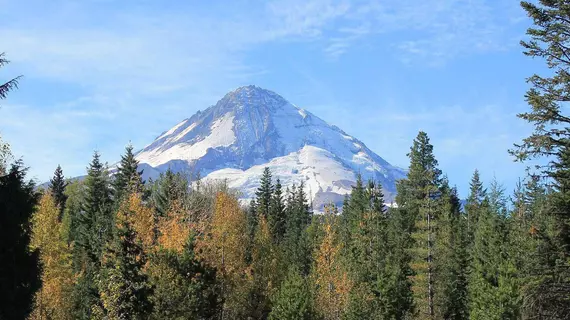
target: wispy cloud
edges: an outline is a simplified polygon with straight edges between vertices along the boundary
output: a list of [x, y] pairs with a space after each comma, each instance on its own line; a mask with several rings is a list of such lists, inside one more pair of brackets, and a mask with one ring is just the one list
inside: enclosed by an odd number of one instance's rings
[[[250, 52], [274, 44], [308, 44], [329, 61], [340, 62], [345, 54], [359, 45], [376, 41], [392, 49], [390, 54], [406, 63], [430, 62], [442, 64], [461, 55], [503, 50], [505, 39], [513, 39], [508, 27], [519, 22], [520, 13], [511, 0], [484, 1], [480, 0], [393, 0], [379, 1], [317, 0], [227, 1], [162, 3], [147, 1], [134, 3], [106, 0], [76, 1], [66, 0], [21, 2], [3, 0], [0, 15], [0, 51], [6, 51], [13, 62], [9, 70], [26, 75], [21, 91], [22, 95], [0, 111], [0, 126], [20, 153], [32, 159], [35, 172], [46, 172], [45, 168], [55, 166], [59, 154], [73, 155], [74, 163], [87, 157], [83, 153], [94, 148], [103, 148], [112, 155], [117, 154], [129, 138], [142, 145], [177, 121], [213, 103], [227, 90], [273, 73], [272, 66], [250, 62], [247, 58]], [[307, 71], [303, 77], [333, 99], [334, 89], [328, 88]], [[44, 99], [48, 90], [53, 99]], [[105, 138], [112, 141], [102, 146]]]

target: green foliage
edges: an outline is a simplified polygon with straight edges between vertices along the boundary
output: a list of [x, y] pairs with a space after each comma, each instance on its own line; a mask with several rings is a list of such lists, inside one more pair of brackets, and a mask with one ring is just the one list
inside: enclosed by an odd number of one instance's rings
[[67, 187], [67, 183], [65, 180], [62, 169], [60, 165], [56, 169], [53, 177], [50, 181], [49, 186], [49, 190], [54, 198], [56, 205], [60, 211], [59, 220], [62, 220], [65, 209], [65, 205], [67, 200], [67, 196], [65, 193], [65, 188]]
[[282, 242], [285, 235], [286, 229], [286, 220], [287, 220], [283, 195], [281, 181], [277, 179], [274, 187], [274, 191], [271, 200], [269, 211], [268, 221], [275, 244]]
[[256, 192], [256, 207], [258, 215], [263, 215], [267, 220], [270, 213], [270, 209], [274, 190], [274, 187], [272, 181], [272, 177], [270, 169], [267, 167], [265, 167], [260, 182], [260, 186]]
[[308, 226], [311, 222], [312, 212], [309, 207], [304, 189], [304, 183], [302, 182], [298, 187], [293, 185], [287, 198], [285, 213], [287, 218], [286, 223], [286, 227], [283, 244], [284, 248], [284, 264], [288, 266], [296, 265], [303, 274], [308, 274], [311, 262], [311, 255], [309, 239], [306, 231]]
[[117, 215], [117, 219], [114, 230], [113, 237], [109, 243], [104, 254], [102, 263], [103, 265], [98, 278], [98, 287], [102, 303], [101, 313], [108, 319], [144, 319], [152, 309], [149, 299], [152, 289], [149, 283], [147, 275], [141, 271], [146, 262], [146, 255], [134, 229], [133, 222], [135, 213], [130, 210], [128, 200], [124, 199]]
[[182, 173], [175, 173], [169, 169], [165, 173], [161, 173], [159, 178], [151, 184], [151, 197], [150, 201], [156, 209], [157, 215], [159, 217], [164, 217], [172, 205], [175, 200], [185, 204], [190, 187], [187, 179]]
[[74, 316], [79, 319], [90, 319], [93, 307], [100, 304], [98, 289], [96, 282], [101, 268], [101, 260], [106, 243], [112, 237], [114, 222], [112, 208], [111, 190], [107, 172], [100, 161], [99, 155], [96, 151], [88, 169], [88, 175], [84, 182], [85, 188], [80, 211], [74, 222], [73, 233], [74, 242], [73, 251], [73, 262], [74, 270], [78, 277], [77, 283], [74, 289]]
[[450, 189], [445, 179], [442, 188], [443, 193], [442, 198], [442, 210], [436, 231], [436, 244], [434, 250], [434, 255], [437, 259], [434, 260], [435, 278], [435, 316], [439, 319], [468, 319], [468, 265], [469, 261], [468, 250], [468, 236], [466, 228], [466, 220], [460, 211], [460, 202], [455, 189]]
[[549, 258], [538, 258], [540, 267], [533, 272], [533, 279], [527, 287], [525, 298], [525, 308], [530, 314], [551, 319], [564, 319], [570, 312], [570, 210], [570, 118], [565, 114], [567, 101], [570, 101], [570, 74], [568, 70], [570, 63], [570, 7], [567, 1], [541, 0], [537, 2], [522, 1], [521, 5], [535, 25], [527, 30], [530, 40], [521, 42], [527, 56], [543, 58], [549, 70], [548, 76], [534, 75], [526, 80], [532, 85], [525, 97], [532, 110], [517, 115], [534, 126], [534, 132], [514, 148], [511, 152], [520, 161], [544, 156], [549, 162], [542, 169], [542, 173], [554, 181], [553, 191], [549, 197], [549, 207], [543, 218], [550, 222], [547, 229], [536, 229], [535, 236], [540, 244], [536, 255]]
[[315, 319], [312, 303], [313, 299], [308, 281], [300, 272], [297, 268], [293, 266], [289, 270], [287, 276], [280, 287], [279, 291], [273, 296], [273, 306], [268, 318], [271, 320], [304, 320]]
[[471, 319], [518, 319], [520, 306], [518, 302], [516, 272], [513, 257], [509, 255], [508, 235], [507, 231], [503, 191], [497, 183], [493, 182], [488, 196], [483, 202], [478, 222], [476, 228], [473, 247], [471, 255], [471, 272], [469, 280], [469, 310]]
[[160, 249], [150, 255], [149, 275], [154, 292], [150, 299], [154, 308], [150, 319], [215, 319], [221, 308], [219, 287], [217, 286], [215, 269], [209, 267], [197, 259], [194, 252], [194, 237], [190, 236], [187, 243], [181, 252], [168, 249]]
[[404, 210], [400, 212], [406, 214], [412, 241], [410, 249], [412, 260], [410, 265], [414, 273], [413, 278], [413, 290], [417, 314], [421, 318], [434, 318], [434, 312], [434, 261], [440, 258], [434, 256], [435, 231], [441, 212], [441, 200], [431, 198], [441, 188], [441, 172], [438, 168], [438, 163], [433, 154], [433, 148], [428, 137], [425, 132], [420, 132], [414, 140], [409, 155], [410, 165], [407, 179], [399, 180], [397, 186], [398, 194], [396, 198], [398, 206]]
[[40, 286], [39, 263], [38, 251], [28, 251], [30, 241], [30, 220], [34, 212], [37, 199], [37, 195], [34, 191], [34, 185], [32, 181], [26, 181], [26, 171], [21, 161], [16, 161], [6, 175], [0, 177], [0, 319], [25, 319], [31, 311], [33, 296]]
[[143, 191], [143, 184], [142, 175], [143, 171], [138, 171], [138, 163], [133, 152], [133, 147], [130, 143], [125, 150], [125, 154], [121, 156], [121, 161], [117, 167], [117, 171], [114, 177], [113, 184], [115, 201], [118, 206], [126, 196], [132, 193], [139, 193]]
[[478, 169], [474, 171], [470, 184], [470, 193], [466, 203], [465, 210], [467, 222], [467, 238], [469, 242], [469, 248], [472, 245], [474, 237], [475, 228], [477, 224], [479, 215], [480, 215], [481, 205], [486, 196], [486, 190], [483, 186], [483, 184], [480, 180]]

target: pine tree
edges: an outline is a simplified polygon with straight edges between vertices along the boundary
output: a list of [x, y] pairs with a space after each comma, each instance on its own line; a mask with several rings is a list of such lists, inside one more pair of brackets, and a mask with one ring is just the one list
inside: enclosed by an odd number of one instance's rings
[[521, 42], [527, 56], [544, 58], [550, 71], [546, 77], [535, 74], [526, 80], [532, 85], [525, 97], [532, 110], [518, 115], [522, 119], [534, 125], [534, 132], [511, 150], [518, 160], [523, 161], [531, 158], [546, 157], [549, 161], [542, 173], [554, 181], [554, 191], [550, 197], [551, 205], [548, 215], [553, 221], [553, 234], [542, 233], [543, 242], [549, 249], [551, 255], [557, 257], [555, 263], [546, 265], [533, 282], [533, 289], [529, 289], [526, 299], [527, 311], [538, 317], [553, 319], [562, 319], [570, 313], [570, 263], [570, 133], [569, 125], [570, 119], [565, 113], [565, 105], [570, 99], [570, 94], [567, 89], [570, 83], [570, 74], [568, 70], [570, 63], [570, 10], [567, 1], [541, 0], [536, 3], [522, 1], [521, 5], [535, 25], [526, 31], [532, 40]]
[[435, 277], [434, 284], [436, 294], [434, 298], [435, 302], [435, 317], [439, 319], [468, 319], [468, 265], [469, 261], [467, 243], [467, 232], [465, 223], [460, 210], [460, 204], [456, 189], [450, 188], [446, 179], [444, 179], [442, 185], [442, 197], [441, 212], [436, 231], [434, 254], [435, 259], [434, 264], [434, 271]]
[[346, 197], [341, 216], [341, 235], [345, 243], [351, 243], [351, 234], [358, 232], [359, 224], [362, 220], [362, 216], [367, 208], [367, 204], [368, 200], [366, 198], [364, 185], [362, 180], [362, 176], [358, 173], [356, 181], [356, 185], [352, 187], [351, 193], [349, 197]]
[[157, 212], [158, 217], [164, 216], [168, 212], [173, 201], [178, 201], [178, 205], [184, 205], [186, 196], [187, 196], [189, 189], [188, 181], [181, 173], [175, 173], [169, 169], [165, 173], [161, 173], [159, 179], [152, 184], [151, 201]]
[[130, 143], [125, 149], [125, 154], [121, 156], [121, 161], [117, 167], [117, 171], [114, 177], [113, 185], [115, 193], [115, 200], [118, 205], [120, 204], [124, 197], [132, 193], [139, 193], [143, 191], [143, 182], [142, 177], [143, 171], [138, 171], [138, 160], [136, 160], [133, 151], [133, 147]]
[[73, 254], [73, 260], [74, 270], [78, 277], [74, 290], [73, 298], [74, 302], [74, 317], [78, 319], [89, 319], [95, 306], [101, 306], [96, 282], [101, 268], [101, 260], [105, 244], [111, 239], [113, 231], [113, 221], [111, 191], [107, 173], [100, 159], [99, 153], [95, 152], [88, 169], [88, 175], [85, 181], [85, 190], [82, 207], [75, 224]]
[[383, 195], [380, 188], [371, 180], [365, 189], [358, 175], [356, 185], [353, 189], [342, 215], [344, 221], [348, 220], [350, 224], [344, 228], [347, 233], [344, 253], [350, 273], [354, 285], [345, 319], [371, 319], [384, 317], [392, 307], [384, 295], [391, 284], [389, 280], [390, 274], [386, 258], [390, 253], [387, 216], [384, 207]]
[[132, 206], [129, 200], [125, 199], [118, 211], [113, 236], [103, 257], [103, 267], [100, 275], [99, 288], [105, 319], [144, 319], [153, 308], [149, 300], [152, 290], [147, 276], [142, 269], [146, 262], [146, 255], [143, 249], [142, 243], [138, 238], [134, 225], [136, 217], [136, 213], [132, 211]]
[[26, 171], [21, 161], [16, 161], [11, 167], [8, 174], [0, 177], [0, 315], [0, 319], [25, 319], [30, 312], [32, 307], [33, 296], [40, 285], [38, 250], [29, 251], [30, 237], [30, 220], [34, 212], [34, 207], [37, 201], [37, 196], [34, 190], [34, 185], [32, 181], [26, 181]]
[[311, 292], [308, 281], [300, 272], [295, 266], [289, 268], [288, 274], [280, 287], [278, 292], [274, 295], [273, 302], [273, 306], [268, 318], [271, 320], [306, 320], [315, 319], [315, 315], [313, 309]]
[[473, 241], [475, 229], [478, 219], [481, 205], [486, 196], [486, 190], [483, 186], [483, 184], [480, 180], [480, 176], [478, 170], [474, 171], [470, 184], [470, 193], [467, 200], [465, 207], [465, 211], [467, 216], [467, 236], [471, 246]]
[[274, 187], [272, 183], [272, 177], [270, 169], [267, 167], [265, 167], [260, 181], [260, 186], [256, 192], [256, 206], [258, 215], [262, 215], [267, 219], [270, 213], [270, 208], [274, 191]]
[[471, 257], [471, 263], [469, 281], [469, 313], [471, 319], [518, 319], [519, 312], [515, 301], [518, 289], [516, 287], [515, 274], [512, 266], [513, 261], [508, 255], [508, 247], [505, 223], [506, 211], [505, 201], [501, 187], [493, 181], [488, 197], [484, 200], [476, 228], [474, 242]]
[[438, 163], [433, 154], [433, 148], [426, 133], [419, 132], [408, 155], [410, 159], [410, 165], [407, 179], [399, 180], [397, 186], [398, 193], [396, 200], [398, 205], [408, 217], [409, 229], [412, 233], [413, 241], [411, 251], [413, 259], [411, 265], [414, 272], [413, 281], [414, 302], [420, 318], [433, 318], [435, 313], [433, 300], [434, 294], [434, 271], [433, 258], [434, 232], [439, 214], [433, 207], [439, 203], [439, 200], [433, 200], [433, 195], [437, 193], [441, 183], [441, 171], [437, 168]]
[[[12, 79], [6, 82], [7, 83], [0, 84], [0, 100], [3, 100], [7, 98], [7, 94], [12, 90], [18, 88], [19, 80], [21, 79], [21, 75], [17, 77]], [[9, 62], [10, 61], [5, 58], [5, 53], [3, 52], [1, 53], [0, 54], [0, 68], [3, 67], [9, 63]]]
[[71, 251], [64, 237], [64, 226], [59, 220], [60, 211], [53, 196], [49, 193], [45, 193], [41, 198], [34, 216], [32, 220], [32, 236], [30, 247], [35, 250], [39, 250], [42, 267], [42, 271], [41, 275], [42, 285], [41, 289], [37, 292], [34, 301], [34, 310], [29, 319], [72, 319], [71, 312], [72, 305], [70, 297], [73, 289], [73, 274], [71, 262]]
[[413, 242], [411, 235], [409, 221], [409, 214], [401, 208], [392, 208], [389, 210], [388, 229], [388, 244], [389, 250], [386, 257], [385, 274], [385, 278], [381, 278], [378, 287], [381, 289], [379, 295], [382, 300], [380, 304], [385, 309], [380, 312], [384, 314], [386, 319], [409, 319], [414, 313], [414, 308], [412, 286], [412, 279], [413, 271], [410, 265], [412, 257], [409, 249]]
[[303, 182], [297, 187], [293, 185], [287, 200], [286, 213], [287, 218], [286, 221], [285, 240], [283, 245], [285, 249], [284, 257], [286, 266], [296, 265], [303, 274], [308, 274], [310, 263], [310, 247], [308, 237], [306, 230], [311, 221], [312, 213], [308, 204], [304, 188], [304, 183]]
[[279, 179], [277, 179], [276, 182], [271, 200], [269, 211], [268, 221], [271, 229], [271, 234], [273, 235], [273, 239], [275, 243], [279, 243], [283, 241], [286, 229], [286, 219], [285, 212], [286, 214], [282, 191], [282, 187], [281, 183]]
[[49, 189], [51, 193], [54, 198], [56, 205], [59, 209], [60, 214], [58, 218], [61, 222], [65, 210], [65, 206], [67, 198], [65, 191], [66, 186], [67, 188], [67, 183], [65, 180], [62, 169], [59, 164], [55, 171], [54, 176], [50, 181], [49, 185]]

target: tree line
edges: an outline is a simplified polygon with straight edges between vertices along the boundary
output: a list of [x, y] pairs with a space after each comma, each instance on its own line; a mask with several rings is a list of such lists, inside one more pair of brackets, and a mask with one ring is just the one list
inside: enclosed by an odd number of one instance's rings
[[[496, 181], [482, 182], [478, 171], [473, 172], [468, 198], [463, 202], [439, 166], [428, 134], [419, 131], [408, 153], [410, 163], [407, 177], [397, 182], [396, 203], [386, 206], [381, 186], [374, 181], [365, 181], [359, 176], [342, 206], [327, 205], [323, 213], [313, 213], [302, 181], [285, 187], [266, 167], [254, 197], [247, 206], [239, 202], [239, 190], [230, 190], [224, 182], [208, 183], [168, 170], [155, 180], [143, 181], [132, 146], [127, 147], [113, 175], [95, 152], [83, 181], [67, 181], [59, 165], [46, 189], [38, 189], [26, 176], [27, 170], [21, 160], [10, 161], [9, 146], [0, 142], [0, 319], [431, 319], [568, 319], [570, 312], [570, 118], [564, 116], [564, 108], [570, 99], [570, 43], [570, 8], [566, 1], [542, 0], [537, 4], [521, 2], [536, 26], [528, 30], [531, 40], [522, 44], [527, 55], [544, 58], [552, 72], [548, 78], [535, 75], [528, 79], [532, 86], [525, 97], [532, 110], [518, 116], [535, 126], [533, 134], [509, 151], [520, 161], [544, 156], [547, 165], [537, 167], [509, 193]], [[17, 78], [0, 87], [0, 99], [17, 85]], [[8, 62], [0, 54], [0, 67]]]

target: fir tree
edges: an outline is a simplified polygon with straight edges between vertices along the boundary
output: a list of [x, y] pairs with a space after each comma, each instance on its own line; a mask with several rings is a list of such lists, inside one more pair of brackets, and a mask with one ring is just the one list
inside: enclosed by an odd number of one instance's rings
[[[0, 100], [2, 100], [6, 99], [8, 94], [11, 90], [16, 89], [18, 88], [19, 80], [21, 79], [21, 75], [17, 77], [12, 79], [2, 84], [0, 84]], [[3, 52], [1, 53], [0, 54], [0, 68], [1, 68], [8, 64], [9, 62], [10, 61], [5, 58], [5, 53]]]
[[49, 190], [54, 198], [57, 207], [60, 213], [58, 218], [61, 222], [65, 210], [65, 206], [67, 198], [65, 193], [65, 189], [68, 184], [65, 180], [62, 169], [60, 165], [56, 169], [53, 177], [50, 181], [49, 186]]
[[280, 287], [278, 292], [274, 295], [273, 302], [273, 306], [268, 318], [271, 320], [306, 320], [315, 319], [313, 309], [311, 292], [308, 281], [295, 266], [290, 268], [287, 276]]
[[410, 159], [410, 165], [407, 179], [399, 180], [397, 186], [398, 194], [396, 198], [398, 206], [404, 210], [400, 212], [406, 214], [413, 241], [411, 251], [413, 259], [411, 263], [414, 272], [413, 285], [414, 299], [419, 317], [433, 318], [435, 313], [433, 298], [435, 294], [433, 281], [434, 277], [433, 252], [434, 240], [434, 232], [439, 214], [434, 208], [440, 200], [433, 200], [433, 195], [437, 193], [441, 183], [441, 171], [437, 168], [438, 163], [433, 154], [433, 148], [426, 133], [419, 132], [408, 155]]
[[470, 193], [466, 203], [465, 210], [467, 217], [467, 236], [470, 243], [472, 244], [474, 236], [475, 228], [478, 220], [480, 208], [482, 203], [486, 196], [486, 190], [483, 186], [483, 184], [480, 180], [480, 176], [478, 170], [474, 171], [470, 184]]
[[181, 173], [175, 173], [169, 169], [165, 173], [161, 173], [159, 179], [155, 181], [151, 188], [151, 201], [157, 212], [157, 216], [160, 217], [164, 216], [169, 211], [171, 204], [175, 201], [179, 201], [179, 204], [184, 204], [186, 195], [188, 194], [189, 188], [188, 181]]
[[383, 195], [380, 188], [371, 180], [365, 189], [358, 175], [356, 186], [353, 189], [346, 208], [344, 208], [342, 217], [350, 222], [349, 226], [344, 229], [348, 231], [344, 253], [352, 280], [355, 285], [352, 292], [347, 313], [345, 319], [370, 319], [384, 317], [392, 307], [384, 295], [392, 284], [389, 279], [390, 273], [386, 258], [390, 253], [387, 216], [384, 207]]
[[100, 159], [99, 153], [95, 152], [88, 169], [88, 175], [85, 181], [85, 190], [82, 207], [75, 224], [73, 255], [74, 271], [79, 275], [73, 293], [74, 305], [74, 317], [78, 319], [87, 319], [91, 317], [93, 308], [100, 304], [98, 289], [96, 283], [100, 270], [103, 251], [105, 245], [112, 235], [113, 229], [113, 221], [111, 191], [107, 173]]
[[128, 200], [124, 200], [118, 212], [112, 240], [108, 246], [103, 259], [103, 267], [101, 271], [99, 286], [103, 308], [102, 312], [107, 319], [145, 319], [153, 308], [149, 300], [152, 290], [147, 276], [142, 269], [146, 262], [146, 256], [142, 246], [142, 242], [138, 240], [134, 227], [136, 213], [132, 211]]
[[439, 319], [468, 319], [468, 265], [469, 261], [467, 245], [467, 232], [463, 217], [460, 211], [460, 202], [455, 189], [450, 188], [446, 179], [444, 179], [442, 184], [442, 204], [440, 217], [436, 231], [436, 243], [434, 252], [434, 256], [437, 258], [434, 263], [435, 279], [434, 284], [436, 294], [434, 298], [435, 302], [435, 316]]
[[115, 200], [117, 204], [120, 204], [124, 197], [132, 193], [139, 193], [143, 191], [143, 182], [142, 178], [143, 170], [138, 171], [138, 162], [135, 158], [133, 151], [133, 147], [130, 143], [125, 150], [125, 154], [121, 156], [121, 161], [117, 167], [117, 171], [114, 177], [113, 185], [115, 193]]
[[16, 161], [12, 166], [7, 175], [0, 177], [0, 315], [0, 319], [25, 319], [31, 311], [33, 296], [40, 285], [39, 270], [39, 259], [37, 250], [29, 251], [30, 237], [30, 220], [34, 212], [34, 207], [37, 201], [37, 196], [34, 190], [34, 185], [32, 181], [26, 181], [26, 171], [21, 161]]
[[270, 204], [268, 221], [270, 226], [273, 239], [276, 243], [280, 243], [283, 239], [285, 234], [286, 226], [285, 208], [283, 196], [282, 191], [282, 187], [281, 183], [279, 179], [277, 179], [276, 182]]
[[534, 281], [533, 289], [529, 289], [526, 300], [527, 310], [537, 317], [543, 317], [551, 319], [561, 319], [570, 314], [570, 264], [570, 128], [570, 118], [565, 114], [567, 101], [570, 101], [570, 93], [567, 89], [570, 84], [570, 74], [568, 70], [570, 63], [570, 10], [566, 1], [541, 0], [536, 3], [522, 1], [521, 5], [535, 25], [526, 31], [532, 40], [521, 42], [527, 56], [543, 58], [550, 70], [547, 76], [534, 75], [526, 80], [532, 85], [525, 97], [532, 111], [517, 115], [534, 126], [534, 132], [511, 151], [520, 161], [538, 157], [547, 157], [548, 163], [542, 173], [554, 181], [554, 191], [551, 196], [551, 207], [548, 211], [548, 218], [553, 220], [553, 233], [542, 232], [541, 238], [546, 247], [553, 248], [549, 255], [558, 257], [553, 265], [546, 264], [541, 275], [537, 275]]
[[285, 265], [296, 265], [303, 274], [307, 274], [310, 266], [310, 247], [306, 230], [311, 221], [312, 212], [310, 210], [304, 190], [304, 183], [302, 182], [297, 188], [294, 184], [288, 197], [286, 212], [287, 219], [284, 244], [285, 250]]
[[403, 208], [392, 208], [389, 210], [388, 229], [388, 241], [389, 251], [386, 257], [386, 265], [385, 278], [381, 278], [379, 283], [381, 304], [385, 309], [381, 311], [387, 319], [409, 319], [414, 313], [414, 305], [412, 289], [412, 279], [413, 271], [410, 265], [412, 258], [409, 248], [412, 246], [413, 240], [411, 236], [409, 221], [409, 215]]
[[270, 208], [274, 191], [274, 187], [272, 183], [272, 177], [270, 169], [267, 167], [265, 167], [260, 181], [260, 186], [256, 192], [256, 203], [257, 213], [264, 216], [267, 219], [270, 213]]
[[506, 211], [502, 189], [497, 183], [493, 181], [488, 197], [484, 200], [476, 228], [474, 242], [471, 257], [471, 263], [469, 281], [469, 313], [471, 319], [517, 319], [519, 314], [517, 303], [517, 290], [512, 260], [508, 253], [507, 235], [504, 221]]

